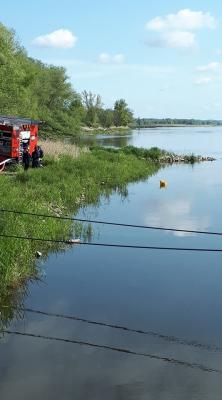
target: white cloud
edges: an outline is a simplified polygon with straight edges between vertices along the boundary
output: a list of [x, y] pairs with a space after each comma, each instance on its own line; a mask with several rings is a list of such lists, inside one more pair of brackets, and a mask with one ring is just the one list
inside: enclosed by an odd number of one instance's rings
[[222, 63], [220, 62], [211, 62], [206, 65], [200, 66], [196, 68], [197, 71], [202, 72], [214, 72], [221, 71], [222, 69]]
[[197, 30], [203, 28], [208, 28], [212, 29], [216, 27], [216, 20], [209, 12], [205, 13], [201, 11], [193, 11], [189, 9], [183, 9], [174, 14], [169, 14], [165, 16], [161, 17], [159, 16], [147, 22], [146, 27], [147, 30], [157, 31], [170, 30], [185, 30], [190, 31]]
[[42, 47], [65, 48], [71, 48], [76, 44], [77, 40], [77, 38], [70, 30], [66, 29], [59, 29], [48, 34], [39, 36], [34, 39], [32, 43], [35, 45]]
[[169, 14], [161, 17], [159, 16], [154, 18], [147, 22], [146, 29], [149, 31], [155, 32], [157, 36], [148, 40], [148, 44], [152, 46], [159, 47], [179, 48], [186, 49], [193, 49], [197, 47], [197, 40], [195, 31], [205, 28], [212, 29], [216, 27], [216, 21], [214, 17], [209, 13], [205, 13], [201, 11], [193, 11], [189, 9], [183, 9], [174, 14]]
[[120, 53], [113, 56], [113, 61], [118, 64], [123, 63], [125, 58], [123, 54]]
[[214, 80], [210, 77], [200, 77], [202, 78], [197, 78], [195, 82], [196, 85], [206, 85], [212, 82]]
[[101, 53], [99, 56], [99, 61], [104, 64], [108, 63], [106, 64], [110, 63], [111, 58], [109, 54], [107, 53]]
[[152, 39], [148, 41], [148, 44], [155, 47], [180, 48], [187, 49], [191, 48], [195, 48], [197, 45], [196, 36], [192, 32], [182, 31], [178, 31], [180, 30], [176, 31], [165, 32], [156, 38]]
[[123, 54], [120, 53], [112, 55], [108, 53], [101, 53], [98, 58], [99, 62], [103, 64], [109, 64], [113, 63], [115, 64], [119, 64], [123, 63], [125, 58]]

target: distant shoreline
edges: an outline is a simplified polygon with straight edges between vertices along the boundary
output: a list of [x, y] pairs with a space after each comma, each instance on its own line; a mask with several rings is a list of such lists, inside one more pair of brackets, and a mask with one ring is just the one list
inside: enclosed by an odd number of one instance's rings
[[213, 124], [192, 124], [194, 125], [186, 124], [159, 124], [143, 126], [142, 127], [137, 126], [130, 128], [133, 129], [141, 129], [158, 128], [168, 127], [167, 128], [173, 127], [171, 128], [178, 127], [218, 127], [222, 126], [222, 124], [215, 124], [211, 123]]
[[148, 129], [169, 128], [188, 128], [188, 127], [192, 128], [216, 127], [222, 127], [222, 124], [215, 124], [211, 123], [213, 124], [192, 124], [194, 125], [186, 124], [159, 124], [143, 126], [123, 126], [106, 128], [100, 127], [96, 128], [92, 127], [82, 127], [80, 131], [80, 133], [84, 135], [87, 134], [91, 135], [102, 134], [107, 134], [107, 135], [115, 133], [125, 133], [132, 130], [137, 129], [137, 130]]

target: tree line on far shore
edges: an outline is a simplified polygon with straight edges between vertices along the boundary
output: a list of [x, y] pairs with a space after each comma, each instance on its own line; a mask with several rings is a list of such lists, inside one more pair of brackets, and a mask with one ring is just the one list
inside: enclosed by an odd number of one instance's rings
[[43, 120], [43, 130], [48, 133], [60, 135], [74, 134], [80, 130], [82, 126], [95, 127], [101, 126], [107, 128], [114, 126], [126, 126], [133, 121], [133, 115], [124, 99], [117, 100], [114, 105], [114, 109], [107, 109], [103, 107], [101, 96], [85, 91], [81, 94], [77, 93], [72, 86], [70, 81], [64, 68], [45, 64], [28, 56], [25, 50], [17, 39], [14, 31], [5, 27], [4, 25], [0, 23], [0, 114], [22, 116]]
[[164, 118], [160, 119], [152, 118], [136, 118], [138, 119], [134, 119], [134, 121], [132, 125], [133, 128], [146, 128], [162, 126], [199, 126], [197, 125], [202, 126], [206, 125], [207, 126], [212, 125], [217, 126], [222, 125], [222, 121], [218, 120], [210, 120], [190, 119], [182, 119]]

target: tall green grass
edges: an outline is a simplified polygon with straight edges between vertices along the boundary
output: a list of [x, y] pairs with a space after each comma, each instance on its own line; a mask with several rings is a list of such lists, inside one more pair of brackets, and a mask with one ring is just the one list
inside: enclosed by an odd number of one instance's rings
[[[140, 159], [144, 159], [148, 161], [155, 162], [160, 162], [163, 158], [168, 157], [175, 155], [174, 153], [171, 153], [157, 147], [153, 147], [148, 149], [144, 148], [139, 148], [134, 146], [128, 145], [130, 146], [125, 146], [119, 149], [111, 148], [107, 148], [106, 151], [113, 154], [117, 154], [132, 155]], [[91, 151], [95, 151], [99, 152], [101, 149], [101, 147], [99, 147], [93, 146], [95, 147], [91, 147]]]
[[[157, 172], [159, 165], [138, 158], [134, 155], [121, 152], [113, 152], [103, 149], [95, 149], [88, 153], [82, 154], [78, 159], [65, 155], [57, 159], [49, 158], [45, 159], [45, 168], [31, 169], [26, 172], [22, 170], [13, 175], [0, 174], [0, 208], [10, 209], [44, 214], [61, 215], [74, 215], [83, 204], [98, 203], [101, 194], [109, 195], [114, 190], [124, 193], [128, 182], [145, 178]], [[56, 244], [5, 238], [0, 237], [0, 310], [8, 297], [10, 291], [29, 278], [38, 276], [35, 254], [37, 250], [41, 251], [46, 258], [49, 251], [57, 251], [63, 247]], [[0, 212], [0, 233], [5, 234], [21, 235], [40, 238], [65, 239], [75, 236], [91, 235], [91, 226], [83, 230], [82, 225], [63, 220], [38, 218], [33, 216], [11, 214]]]
[[[181, 162], [193, 164], [202, 160], [202, 157], [193, 154], [187, 155], [178, 155], [172, 152], [167, 151], [156, 147], [152, 147], [148, 149], [144, 148], [140, 148], [128, 145], [130, 146], [125, 146], [119, 149], [107, 148], [106, 151], [113, 154], [119, 154], [132, 155], [140, 159], [144, 159], [151, 162], [162, 163], [166, 163]], [[91, 151], [99, 151], [99, 147], [91, 147]]]

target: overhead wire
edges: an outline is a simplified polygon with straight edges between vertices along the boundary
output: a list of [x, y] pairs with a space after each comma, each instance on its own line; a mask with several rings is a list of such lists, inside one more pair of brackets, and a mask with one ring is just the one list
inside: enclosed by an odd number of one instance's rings
[[[94, 325], [99, 326], [120, 330], [126, 332], [145, 335], [157, 338], [171, 343], [175, 343], [181, 345], [189, 346], [197, 348], [204, 350], [216, 352], [222, 352], [222, 347], [215, 345], [205, 343], [201, 343], [193, 340], [188, 340], [171, 335], [167, 335], [151, 330], [137, 329], [129, 327], [125, 325], [113, 324], [89, 319], [73, 315], [69, 315], [49, 312], [30, 308], [15, 307], [18, 311], [36, 314], [45, 316], [58, 318], [81, 322]], [[8, 308], [8, 306], [4, 306], [3, 308]]]
[[168, 357], [165, 357], [149, 353], [139, 352], [124, 348], [110, 346], [106, 345], [102, 345], [90, 342], [72, 339], [68, 339], [64, 338], [48, 336], [37, 334], [17, 331], [13, 331], [5, 329], [0, 332], [5, 333], [11, 335], [15, 335], [36, 338], [45, 339], [45, 340], [61, 342], [72, 344], [76, 344], [89, 347], [113, 351], [130, 355], [145, 357], [156, 360], [161, 361], [168, 363], [174, 364], [176, 366], [181, 366], [194, 369], [198, 369], [205, 372], [209, 372], [222, 374], [222, 370], [217, 370], [219, 369], [209, 367], [202, 364], [197, 363], [193, 363], [172, 358]]
[[[157, 356], [152, 354], [135, 352], [128, 349], [117, 348], [104, 345], [100, 345], [88, 342], [79, 341], [47, 336], [15, 331], [4, 330], [5, 333], [25, 336], [41, 338], [49, 340], [62, 341], [67, 343], [71, 343], [106, 349], [125, 353], [135, 355], [143, 356], [169, 362], [180, 365], [187, 366], [193, 368], [198, 368], [204, 371], [211, 372], [217, 372], [222, 373], [222, 371], [206, 367], [200, 364], [190, 363], [170, 358]], [[163, 335], [153, 331], [147, 331], [134, 329], [123, 326], [110, 324], [97, 321], [93, 321], [78, 317], [58, 314], [48, 313], [40, 310], [24, 309], [24, 311], [38, 313], [44, 315], [76, 320], [92, 324], [109, 327], [126, 331], [159, 337], [165, 340], [172, 341], [181, 344], [202, 348], [207, 350], [220, 351], [222, 350], [220, 347], [206, 344], [202, 344], [194, 341], [189, 341], [172, 336]], [[210, 235], [217, 235], [221, 236], [222, 232], [213, 232], [162, 227], [128, 224], [119, 223], [78, 218], [74, 218], [63, 216], [58, 216], [25, 212], [14, 210], [0, 209], [0, 212], [2, 212], [46, 218], [52, 218], [64, 220], [68, 220], [108, 225], [137, 228], [179, 232], [192, 233]], [[79, 242], [80, 245], [86, 245], [106, 247], [141, 249], [160, 250], [187, 251], [210, 252], [222, 252], [222, 249], [202, 248], [188, 248], [174, 247], [152, 246], [127, 245], [123, 244], [98, 243], [84, 242]], [[15, 235], [0, 234], [1, 237], [16, 239], [37, 241], [70, 244], [75, 244], [76, 242], [72, 240], [52, 239], [32, 237], [28, 237]]]
[[74, 239], [67, 240], [59, 239], [42, 238], [36, 237], [30, 237], [15, 235], [4, 234], [0, 234], [0, 237], [5, 238], [25, 240], [44, 242], [55, 243], [74, 245], [96, 246], [101, 247], [121, 248], [151, 250], [155, 250], [176, 251], [199, 252], [213, 252], [220, 253], [222, 252], [222, 248], [195, 248], [175, 247], [153, 246], [132, 245], [124, 244], [116, 244], [96, 242], [90, 242], [78, 241]]
[[[16, 331], [4, 330], [1, 332], [16, 335], [33, 337], [82, 345], [120, 352], [128, 354], [147, 357], [192, 368], [197, 368], [203, 371], [222, 373], [222, 371], [204, 366], [203, 364], [191, 363], [171, 358], [159, 356], [147, 353], [137, 352], [130, 350], [87, 342], [47, 336]], [[188, 341], [172, 336], [163, 335], [153, 331], [147, 331], [134, 329], [123, 326], [110, 324], [97, 321], [93, 321], [78, 317], [58, 314], [54, 314], [38, 310], [24, 309], [24, 311], [31, 312], [35, 312], [44, 315], [76, 320], [92, 324], [114, 328], [136, 333], [154, 336], [170, 341], [178, 343], [215, 351], [221, 351], [222, 348], [213, 345], [203, 344], [193, 341]], [[101, 221], [77, 218], [65, 217], [33, 213], [23, 212], [12, 210], [0, 209], [0, 212], [5, 212], [24, 215], [47, 218], [54, 218], [58, 219], [101, 224], [127, 227], [149, 229], [154, 229], [166, 231], [170, 231], [202, 234], [211, 235], [222, 235], [222, 232], [212, 232], [182, 229], [138, 225], [117, 223], [105, 221]], [[77, 244], [84, 245], [123, 248], [141, 249], [160, 250], [187, 251], [210, 252], [222, 252], [222, 249], [202, 248], [188, 248], [174, 247], [152, 246], [127, 245], [123, 244], [98, 243], [84, 242], [80, 242]], [[68, 244], [76, 244], [76, 242], [72, 240], [53, 239], [30, 237], [15, 235], [0, 234], [0, 237], [16, 239]]]
[[207, 235], [213, 235], [222, 236], [222, 232], [210, 231], [192, 230], [167, 227], [162, 227], [145, 225], [141, 225], [121, 223], [107, 221], [79, 218], [64, 216], [52, 215], [36, 213], [27, 212], [23, 211], [15, 210], [4, 209], [0, 209], [0, 212], [11, 213], [17, 214], [20, 215], [28, 215], [36, 217], [49, 218], [64, 220], [68, 220], [72, 221], [92, 223], [99, 224], [115, 226], [132, 228], [156, 230], [167, 231], [186, 233], [198, 234]]

